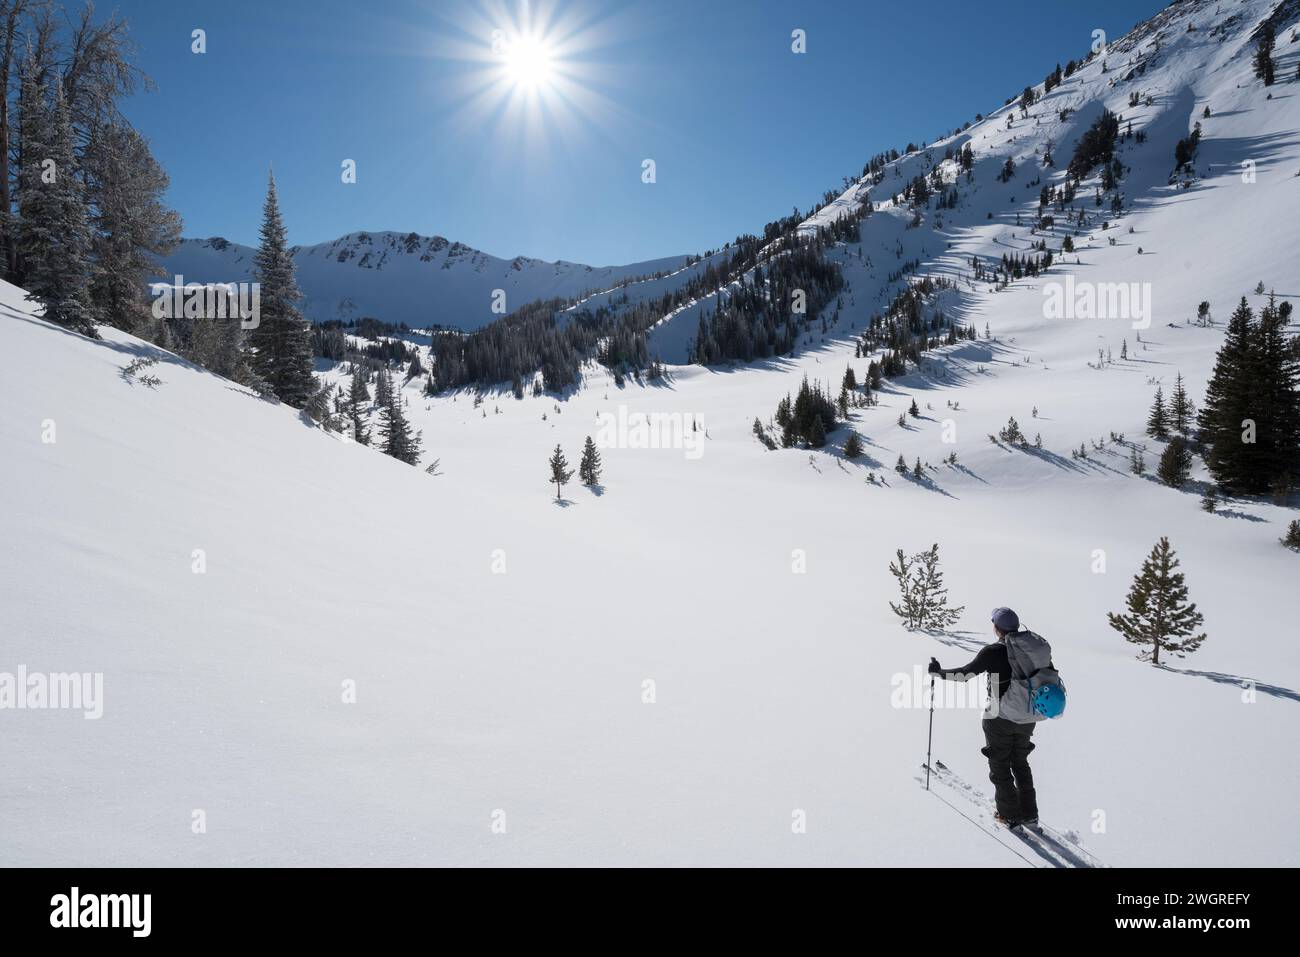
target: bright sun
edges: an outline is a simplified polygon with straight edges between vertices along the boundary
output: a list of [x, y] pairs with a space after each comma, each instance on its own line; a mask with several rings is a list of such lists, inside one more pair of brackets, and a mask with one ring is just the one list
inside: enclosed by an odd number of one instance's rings
[[508, 44], [504, 51], [504, 61], [507, 74], [516, 88], [537, 89], [545, 87], [549, 84], [552, 75], [553, 55], [551, 49], [541, 40], [527, 36], [517, 38]]

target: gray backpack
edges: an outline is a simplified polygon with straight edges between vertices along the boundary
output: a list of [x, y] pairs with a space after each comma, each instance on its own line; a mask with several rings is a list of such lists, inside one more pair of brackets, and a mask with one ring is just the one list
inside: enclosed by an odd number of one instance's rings
[[1011, 678], [1006, 692], [999, 701], [998, 715], [1016, 723], [1031, 723], [1059, 717], [1064, 713], [1066, 699], [1065, 688], [1052, 662], [1052, 652], [1049, 643], [1039, 635], [1027, 630], [1004, 635], [1003, 640], [1007, 650], [1011, 673]]

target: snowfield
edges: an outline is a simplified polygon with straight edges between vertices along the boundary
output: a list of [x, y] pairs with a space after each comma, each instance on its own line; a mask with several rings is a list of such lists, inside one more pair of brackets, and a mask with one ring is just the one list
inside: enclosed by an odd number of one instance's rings
[[[417, 469], [313, 427], [298, 415], [112, 328], [96, 343], [45, 323], [15, 286], [0, 286], [1, 422], [0, 671], [103, 673], [103, 717], [87, 721], [79, 710], [0, 710], [0, 863], [15, 865], [767, 865], [1027, 866], [921, 787], [928, 715], [914, 692], [930, 656], [954, 668], [991, 638], [988, 609], [1005, 604], [1051, 642], [1071, 699], [1064, 718], [1038, 726], [1032, 760], [1043, 820], [1109, 866], [1299, 865], [1300, 650], [1295, 640], [1300, 557], [1277, 542], [1297, 510], [1251, 498], [1202, 512], [1203, 467], [1181, 492], [1134, 474], [1112, 432], [1142, 444], [1152, 472], [1161, 446], [1143, 434], [1152, 395], [1180, 372], [1199, 404], [1229, 312], [1259, 284], [1300, 299], [1300, 122], [1298, 16], [1277, 34], [1278, 83], [1266, 92], [1250, 74], [1251, 33], [1274, 3], [1180, 3], [1061, 83], [1022, 119], [1013, 103], [931, 150], [936, 162], [968, 140], [976, 153], [975, 183], [958, 182], [963, 204], [913, 230], [888, 198], [927, 165], [922, 152], [890, 165], [859, 243], [838, 249], [847, 281], [840, 321], [790, 359], [733, 367], [671, 366], [667, 383], [619, 387], [593, 363], [582, 388], [563, 398], [462, 393], [426, 398], [417, 378], [403, 391], [426, 452]], [[924, 274], [957, 280], [943, 308], [981, 330], [981, 339], [926, 354], [925, 370], [887, 383], [879, 406], [851, 413], [868, 454], [854, 463], [840, 455], [844, 429], [821, 451], [764, 449], [751, 432], [805, 376], [838, 387], [847, 364], [865, 376], [851, 340], [900, 287], [886, 277], [914, 257]], [[1068, 227], [1033, 234], [1039, 186], [1063, 182], [1073, 143], [1106, 105], [1148, 138], [1123, 144], [1125, 212], [1116, 218], [1079, 191], [1093, 224], [1047, 274], [996, 291], [971, 277], [970, 259], [1060, 246]], [[1175, 547], [1209, 638], [1196, 653], [1156, 669], [1106, 623], [1159, 536]], [[619, 410], [702, 419], [701, 455], [679, 448], [606, 447], [601, 491], [570, 484], [558, 504], [545, 461], [558, 442], [575, 468], [583, 440]], [[888, 561], [937, 543], [960, 622], [949, 635], [908, 633], [887, 606], [897, 596]], [[1049, 283], [1136, 283], [1150, 293], [1151, 321], [1044, 317]], [[990, 792], [978, 709], [937, 709], [933, 754], [962, 779]], [[698, 326], [701, 303], [660, 324], [651, 348], [677, 363]], [[1175, 141], [1203, 123], [1195, 186], [1169, 187]], [[1012, 416], [1043, 449], [1013, 450], [988, 441]], [[121, 372], [136, 357], [157, 358], [153, 389]], [[893, 471], [898, 455], [932, 465], [923, 484]], [[1200, 300], [1210, 301], [1215, 327], [1191, 325]], [[1008, 155], [1018, 167], [1008, 184], [994, 178]], [[922, 414], [901, 428], [896, 420], [915, 398]], [[858, 186], [819, 217], [852, 208]], [[1051, 137], [1056, 169], [1034, 154]]]

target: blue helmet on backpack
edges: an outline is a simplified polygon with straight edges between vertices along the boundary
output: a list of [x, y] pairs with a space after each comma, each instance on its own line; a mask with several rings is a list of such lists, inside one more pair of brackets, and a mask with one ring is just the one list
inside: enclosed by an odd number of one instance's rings
[[1050, 683], [1039, 686], [1032, 694], [1031, 706], [1035, 712], [1046, 718], [1051, 719], [1059, 717], [1065, 711], [1066, 695], [1060, 683]]

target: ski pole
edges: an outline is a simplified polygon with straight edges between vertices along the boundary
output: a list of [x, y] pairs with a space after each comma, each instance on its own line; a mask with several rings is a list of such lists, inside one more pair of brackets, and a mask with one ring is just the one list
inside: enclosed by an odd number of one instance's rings
[[929, 785], [931, 762], [931, 754], [934, 708], [934, 692], [935, 676], [931, 673], [930, 698], [929, 730], [927, 744], [926, 773], [926, 790], [929, 791]]

